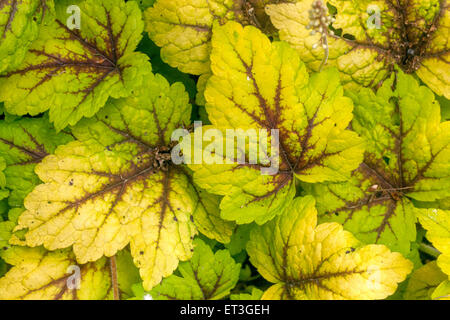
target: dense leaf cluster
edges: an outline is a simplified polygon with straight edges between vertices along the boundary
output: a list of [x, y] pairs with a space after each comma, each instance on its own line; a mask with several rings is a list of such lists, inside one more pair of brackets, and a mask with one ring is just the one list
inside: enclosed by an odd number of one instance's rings
[[[370, 0], [176, 0], [3, 0], [0, 9], [0, 299], [430, 299], [450, 299], [450, 3], [445, 0]], [[254, 160], [251, 136], [241, 149], [232, 136], [231, 153], [245, 162], [230, 161], [228, 131], [239, 132], [267, 132], [268, 144], [259, 146], [259, 156]], [[172, 138], [179, 129], [185, 133], [179, 146]], [[199, 160], [195, 157], [208, 152], [215, 161]], [[215, 132], [214, 139], [202, 135], [206, 132]], [[175, 161], [173, 155], [182, 156], [182, 163]], [[275, 172], [263, 174], [275, 164]], [[276, 156], [268, 150], [278, 147]], [[199, 138], [211, 143], [195, 143]]]

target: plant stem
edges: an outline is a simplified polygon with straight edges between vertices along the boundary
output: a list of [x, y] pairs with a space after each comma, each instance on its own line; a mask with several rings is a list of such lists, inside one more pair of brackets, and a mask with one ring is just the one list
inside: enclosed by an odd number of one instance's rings
[[435, 248], [433, 246], [422, 243], [421, 243], [419, 247], [419, 250], [433, 257], [437, 258], [441, 253], [440, 251], [439, 251]]

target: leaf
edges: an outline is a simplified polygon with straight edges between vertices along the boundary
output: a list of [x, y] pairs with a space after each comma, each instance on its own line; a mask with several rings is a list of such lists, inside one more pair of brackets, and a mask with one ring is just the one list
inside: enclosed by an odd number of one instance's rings
[[[130, 281], [135, 281], [138, 276], [137, 270], [133, 265], [129, 251], [120, 251], [115, 258], [104, 258], [84, 265], [78, 266], [72, 253], [68, 250], [58, 250], [49, 252], [42, 248], [31, 248], [15, 246], [2, 252], [1, 256], [7, 263], [13, 266], [0, 281], [0, 299], [6, 300], [96, 300], [125, 298], [131, 294]], [[81, 278], [78, 284], [76, 280], [78, 274]]]
[[144, 282], [144, 289], [149, 290], [176, 269], [179, 260], [188, 260], [192, 254], [192, 239], [197, 232], [192, 214], [199, 209], [197, 190], [192, 186], [186, 168], [171, 163], [171, 135], [175, 129], [188, 126], [192, 107], [188, 104], [189, 98], [180, 82], [171, 86], [161, 75], [150, 75], [145, 85], [134, 93], [133, 97], [110, 101], [94, 118], [82, 120], [72, 131], [77, 140], [66, 145], [58, 147], [54, 154], [47, 157], [34, 169], [44, 183], [36, 187], [25, 200], [26, 211], [20, 216], [18, 229], [27, 229], [26, 240], [28, 246], [44, 245], [49, 251], [72, 246], [78, 262], [83, 264], [107, 256], [111, 256], [130, 243], [132, 256]]
[[14, 229], [17, 225], [19, 216], [23, 213], [24, 209], [22, 208], [14, 208], [8, 211], [8, 220], [0, 222], [0, 247], [7, 248], [10, 244], [19, 245], [23, 245], [24, 239], [23, 241], [24, 232], [20, 231], [14, 232]]
[[229, 243], [236, 226], [233, 222], [223, 220], [220, 216], [219, 204], [221, 199], [217, 196], [209, 193], [199, 188], [191, 181], [191, 185], [195, 188], [198, 198], [197, 207], [194, 212], [193, 215], [194, 222], [199, 231], [210, 239], [214, 239], [222, 243]]
[[441, 108], [441, 111], [442, 119], [447, 121], [450, 120], [450, 100], [445, 98], [441, 96], [436, 96], [436, 98], [440, 104]]
[[262, 295], [264, 299], [382, 299], [394, 293], [399, 282], [403, 281], [413, 268], [412, 263], [400, 254], [391, 252], [385, 245], [371, 245], [361, 246], [357, 240], [338, 223], [326, 223], [317, 225], [317, 212], [314, 206], [316, 201], [310, 196], [302, 198], [297, 198], [290, 209], [285, 211], [284, 215], [280, 216], [263, 226], [253, 229], [247, 248], [251, 262], [265, 279], [275, 284]]
[[281, 0], [244, 0], [244, 12], [246, 16], [249, 23], [250, 24], [262, 30], [265, 34], [270, 35], [276, 36], [277, 30], [272, 24], [269, 16], [266, 14], [265, 9], [266, 6], [273, 3], [279, 3]]
[[231, 255], [236, 255], [240, 253], [245, 250], [247, 242], [248, 242], [250, 235], [250, 233], [254, 225], [252, 224], [248, 224], [244, 225], [238, 225], [234, 233], [233, 234], [229, 243], [224, 246], [229, 250]]
[[196, 1], [184, 0], [175, 1], [169, 0], [157, 0], [153, 7], [148, 9], [145, 13], [146, 29], [151, 39], [162, 48], [161, 57], [168, 64], [179, 69], [183, 72], [198, 75], [210, 72], [210, 63], [209, 58], [211, 50], [211, 40], [214, 22], [218, 22], [222, 25], [229, 21], [237, 21], [244, 25], [253, 25], [260, 28], [266, 32], [270, 33], [273, 27], [263, 9], [266, 4], [275, 1], [269, 0], [251, 0], [247, 1], [233, 0], [200, 0]]
[[441, 122], [439, 105], [434, 99], [433, 93], [427, 88], [419, 85], [414, 78], [399, 71], [397, 75], [386, 81], [376, 94], [367, 88], [351, 94], [355, 104], [354, 118], [352, 128], [365, 139], [367, 147], [363, 164], [355, 171], [349, 181], [336, 184], [304, 186], [306, 191], [312, 193], [317, 199], [321, 221], [335, 221], [341, 223], [360, 240], [366, 243], [379, 243], [387, 245], [390, 249], [407, 255], [410, 250], [410, 242], [415, 240], [416, 229], [415, 225], [416, 217], [422, 209], [414, 207], [410, 200], [431, 201], [448, 197], [450, 193], [450, 122]]
[[136, 1], [139, 5], [139, 7], [143, 10], [144, 10], [154, 5], [155, 0], [133, 0]]
[[417, 270], [411, 275], [403, 298], [406, 300], [430, 300], [433, 293], [436, 289], [440, 283], [448, 279], [448, 276], [442, 273], [435, 261], [433, 261], [426, 264]]
[[[257, 29], [251, 26], [243, 27], [234, 21], [222, 26], [216, 25], [212, 41], [213, 49], [211, 57], [213, 75], [208, 82], [205, 94], [207, 102], [206, 109], [213, 127], [203, 127], [203, 132], [218, 129], [225, 138], [227, 129], [235, 129], [238, 139], [247, 139], [247, 130], [261, 130], [272, 138], [272, 129], [279, 130], [279, 151], [273, 151], [270, 140], [266, 146], [261, 142], [259, 158], [257, 164], [238, 164], [234, 155], [225, 154], [225, 148], [215, 150], [215, 156], [232, 164], [208, 164], [205, 160], [189, 165], [194, 171], [194, 179], [197, 184], [209, 192], [224, 196], [221, 205], [221, 217], [242, 224], [254, 221], [263, 224], [281, 212], [291, 201], [295, 193], [295, 180], [313, 182], [346, 180], [351, 171], [357, 167], [362, 159], [363, 148], [362, 141], [357, 135], [346, 128], [351, 120], [353, 106], [351, 100], [343, 96], [343, 91], [337, 71], [331, 70], [309, 77], [297, 53], [283, 42], [272, 42]], [[222, 141], [248, 160], [256, 154], [249, 155], [250, 148], [236, 147], [234, 136], [228, 136]], [[261, 173], [271, 165], [274, 170], [268, 174]], [[215, 145], [221, 145], [220, 138], [216, 137]], [[197, 136], [205, 138], [199, 130]], [[203, 145], [205, 149], [214, 144]], [[263, 139], [260, 135], [255, 142]]]
[[181, 276], [173, 275], [163, 280], [161, 284], [155, 287], [150, 293], [153, 299], [158, 300], [218, 300], [228, 295], [230, 291], [236, 284], [239, 278], [240, 264], [236, 264], [227, 250], [220, 250], [214, 253], [209, 246], [199, 239], [196, 239], [194, 253], [191, 259], [187, 262], [180, 263], [178, 270]]
[[443, 272], [450, 276], [450, 210], [428, 209], [420, 214], [418, 217], [421, 224], [427, 231], [426, 238], [432, 243], [435, 248], [441, 252], [436, 262]]
[[12, 122], [0, 121], [0, 156], [4, 158], [6, 162], [5, 174], [7, 187], [11, 192], [8, 202], [13, 207], [22, 207], [24, 198], [32, 189], [41, 182], [34, 172], [36, 165], [46, 156], [54, 151], [58, 145], [65, 144], [73, 140], [71, 135], [64, 132], [56, 133], [46, 117], [35, 119], [24, 118]]
[[195, 80], [190, 75], [183, 73], [177, 69], [171, 67], [167, 64], [163, 62], [160, 56], [160, 48], [154, 43], [149, 39], [145, 34], [139, 45], [137, 50], [146, 54], [150, 57], [152, 68], [153, 73], [158, 73], [165, 77], [171, 84], [177, 82], [181, 82], [185, 87], [191, 99], [194, 99], [197, 93]]
[[[450, 98], [450, 77], [448, 71], [450, 50], [448, 38], [450, 15], [449, 3], [445, 0], [417, 1], [403, 1], [379, 0], [375, 1], [359, 0], [354, 1], [332, 0], [326, 2], [336, 8], [335, 20], [330, 28], [327, 24], [322, 26], [323, 32], [311, 34], [311, 30], [306, 28], [310, 21], [308, 12], [312, 7], [314, 0], [303, 0], [296, 3], [283, 3], [266, 6], [266, 11], [276, 28], [280, 30], [280, 39], [286, 41], [296, 48], [309, 69], [318, 71], [328, 51], [329, 65], [337, 67], [342, 74], [343, 81], [348, 89], [356, 89], [361, 86], [366, 87], [378, 87], [389, 78], [397, 65], [405, 72], [410, 74], [415, 73], [437, 94]], [[324, 34], [327, 42], [321, 40]], [[325, 44], [327, 49], [321, 47]], [[318, 47], [313, 46], [318, 43]]]
[[157, 0], [153, 7], [145, 11], [146, 30], [153, 41], [162, 48], [161, 52], [161, 56], [164, 61], [173, 67], [179, 68], [182, 72], [200, 75], [209, 71], [209, 56], [211, 49], [212, 26], [214, 21], [219, 20], [223, 23], [229, 20], [238, 19], [238, 10], [237, 3], [232, 0], [201, 0], [194, 3], [188, 0], [175, 1], [167, 0]]
[[22, 63], [29, 48], [32, 43], [38, 36], [40, 28], [40, 24], [45, 16], [53, 7], [53, 1], [43, 0], [3, 0], [0, 6], [0, 74], [10, 71], [16, 68]]
[[9, 192], [6, 188], [5, 190], [6, 184], [6, 178], [4, 172], [4, 171], [6, 167], [6, 162], [4, 158], [0, 157], [0, 200], [2, 200], [8, 197], [9, 196]]
[[[0, 78], [0, 99], [5, 102], [5, 108], [9, 113], [19, 115], [35, 115], [50, 110], [50, 120], [59, 131], [69, 125], [74, 125], [83, 117], [92, 117], [106, 102], [109, 97], [117, 98], [126, 97], [132, 94], [133, 90], [140, 86], [151, 69], [146, 56], [134, 51], [141, 38], [141, 33], [144, 27], [139, 7], [134, 1], [112, 0], [87, 0], [78, 2], [81, 12], [81, 20], [83, 24], [80, 30], [76, 29], [71, 30], [65, 25], [67, 16], [61, 17], [42, 27], [40, 35], [30, 48], [25, 60], [17, 70], [8, 73]], [[58, 2], [57, 12], [63, 7], [64, 2]]]

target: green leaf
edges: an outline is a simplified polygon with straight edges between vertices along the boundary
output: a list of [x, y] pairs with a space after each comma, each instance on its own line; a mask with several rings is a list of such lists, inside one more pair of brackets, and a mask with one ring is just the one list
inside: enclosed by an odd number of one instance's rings
[[233, 234], [229, 243], [224, 246], [229, 250], [231, 255], [236, 255], [242, 252], [245, 248], [250, 236], [250, 233], [254, 225], [252, 224], [248, 224], [244, 225], [240, 225], [238, 226]]
[[[309, 12], [316, 0], [303, 0], [296, 3], [283, 3], [266, 6], [266, 11], [276, 28], [280, 30], [280, 38], [286, 41], [296, 48], [309, 69], [318, 71], [328, 56], [328, 64], [338, 68], [347, 87], [356, 90], [361, 87], [378, 87], [391, 76], [396, 66], [400, 67], [403, 71], [410, 74], [415, 73], [434, 91], [439, 95], [450, 98], [450, 78], [448, 67], [450, 54], [448, 36], [450, 12], [447, 0], [414, 1], [410, 2], [406, 1], [374, 0], [376, 1], [360, 0], [351, 1], [343, 0], [330, 0], [326, 2], [336, 8], [335, 20], [331, 25], [321, 22], [317, 28], [322, 27], [321, 32], [311, 33]], [[321, 11], [320, 17], [329, 16], [328, 10]]]
[[[106, 102], [109, 97], [118, 98], [128, 96], [143, 83], [151, 69], [147, 56], [134, 51], [142, 36], [141, 34], [144, 26], [138, 5], [133, 1], [127, 3], [123, 0], [77, 1], [81, 11], [81, 28], [70, 30], [66, 23], [67, 16], [61, 16], [42, 28], [39, 38], [33, 43], [24, 61], [16, 70], [9, 72], [0, 78], [0, 99], [4, 101], [6, 110], [11, 114], [22, 115], [36, 115], [50, 109], [50, 121], [54, 123], [58, 131], [69, 125], [74, 125], [83, 117], [92, 117]], [[65, 1], [57, 3], [57, 12], [64, 8]]]
[[4, 171], [6, 167], [6, 162], [4, 158], [0, 157], [0, 200], [2, 200], [8, 197], [9, 195], [9, 191], [6, 189], [5, 189], [7, 181], [5, 176]]
[[214, 239], [222, 243], [229, 243], [236, 226], [233, 222], [223, 220], [220, 216], [219, 204], [221, 199], [217, 196], [209, 193], [199, 188], [191, 181], [190, 182], [194, 188], [198, 198], [197, 206], [193, 214], [195, 224], [199, 231], [210, 239]]
[[450, 196], [450, 122], [441, 122], [439, 105], [430, 89], [419, 85], [414, 78], [399, 71], [397, 75], [386, 81], [376, 94], [368, 89], [350, 93], [355, 103], [355, 115], [352, 125], [353, 129], [365, 139], [367, 145], [363, 164], [355, 171], [349, 181], [336, 184], [305, 185], [305, 190], [312, 193], [317, 199], [321, 221], [335, 221], [341, 223], [359, 239], [366, 243], [383, 243], [393, 250], [407, 255], [410, 250], [410, 242], [415, 240], [416, 229], [415, 225], [416, 217], [423, 209], [414, 207], [411, 200], [432, 201]]
[[171, 67], [162, 60], [160, 54], [160, 48], [148, 38], [145, 34], [142, 40], [137, 49], [137, 50], [146, 54], [150, 57], [153, 73], [158, 73], [165, 77], [171, 84], [177, 82], [181, 82], [185, 87], [191, 99], [195, 98], [197, 92], [195, 80], [187, 74], [183, 73], [177, 69]]
[[34, 172], [36, 165], [46, 156], [54, 151], [58, 145], [69, 143], [73, 139], [70, 134], [62, 132], [56, 133], [46, 117], [37, 119], [29, 119], [25, 118], [10, 122], [0, 120], [0, 156], [4, 158], [6, 162], [6, 168], [4, 171], [7, 187], [11, 192], [8, 202], [13, 207], [22, 207], [25, 196], [40, 182], [38, 177]]
[[[213, 75], [208, 82], [205, 95], [207, 100], [206, 109], [213, 127], [203, 127], [203, 132], [219, 130], [222, 138], [216, 135], [214, 143], [204, 144], [205, 151], [216, 145], [214, 157], [222, 164], [208, 164], [204, 158], [200, 165], [195, 158], [196, 149], [193, 158], [187, 160], [194, 172], [194, 181], [209, 192], [224, 196], [221, 205], [221, 217], [242, 224], [256, 221], [259, 225], [271, 219], [289, 205], [295, 194], [295, 181], [319, 182], [324, 181], [342, 181], [348, 179], [350, 172], [358, 166], [362, 159], [363, 149], [362, 140], [353, 132], [346, 129], [352, 118], [353, 105], [350, 99], [344, 96], [337, 71], [331, 70], [309, 76], [297, 53], [284, 42], [272, 42], [256, 28], [249, 26], [244, 28], [236, 22], [230, 22], [223, 26], [216, 25], [212, 41], [213, 49], [211, 56]], [[279, 129], [279, 151], [272, 150], [271, 142], [259, 145], [259, 158], [256, 164], [240, 164], [224, 151], [231, 145], [239, 156], [251, 159], [250, 148], [236, 147], [234, 135], [225, 137], [227, 129], [235, 129], [238, 139], [248, 139], [247, 130], [254, 130], [255, 136], [260, 129], [272, 138], [272, 129]], [[195, 139], [206, 139], [198, 129], [193, 135]], [[271, 166], [275, 169], [270, 174], [261, 174]], [[262, 137], [256, 136], [252, 143], [256, 144]], [[227, 146], [220, 149], [222, 142]]]
[[[25, 200], [26, 211], [20, 216], [18, 229], [26, 229], [26, 243], [30, 246], [44, 245], [49, 251], [72, 246], [79, 263], [95, 261], [105, 255], [110, 257], [129, 243], [135, 264], [139, 267], [144, 287], [149, 290], [174, 271], [180, 261], [188, 260], [192, 254], [192, 240], [197, 232], [193, 217], [209, 215], [210, 203], [200, 198], [197, 190], [191, 183], [191, 178], [186, 168], [171, 163], [171, 136], [174, 129], [189, 126], [191, 111], [188, 95], [180, 83], [171, 85], [160, 75], [150, 75], [146, 84], [131, 97], [112, 101], [91, 119], [83, 119], [72, 131], [77, 140], [57, 148], [53, 155], [48, 156], [34, 169], [44, 183], [36, 187]], [[223, 240], [230, 232], [222, 225], [215, 225]], [[211, 226], [204, 225], [203, 231]], [[217, 218], [209, 217], [217, 223]]]
[[251, 262], [265, 279], [275, 284], [262, 295], [264, 299], [382, 299], [394, 293], [398, 283], [402, 282], [411, 271], [413, 266], [411, 262], [398, 253], [391, 252], [385, 245], [370, 245], [362, 246], [351, 233], [344, 231], [341, 225], [337, 223], [326, 223], [317, 225], [317, 212], [314, 206], [315, 202], [314, 197], [308, 196], [304, 198], [297, 198], [290, 209], [280, 216], [263, 226], [253, 229], [247, 248]]
[[161, 300], [172, 299], [182, 300], [215, 300], [223, 298], [229, 294], [230, 290], [234, 288], [239, 278], [240, 264], [236, 264], [227, 250], [220, 250], [214, 253], [209, 246], [199, 239], [196, 239], [194, 253], [191, 259], [187, 262], [181, 262], [178, 270], [181, 276], [173, 275], [163, 280], [161, 284], [155, 287], [150, 293], [154, 300]]
[[441, 96], [437, 96], [436, 98], [439, 103], [440, 103], [441, 109], [441, 113], [442, 119], [447, 121], [450, 120], [450, 100], [445, 98]]
[[154, 5], [155, 0], [132, 0], [135, 1], [139, 4], [139, 7], [143, 10], [144, 10]]
[[247, 293], [231, 294], [230, 297], [231, 300], [261, 300], [262, 296], [264, 292], [261, 290], [255, 287], [251, 287], [251, 292]]

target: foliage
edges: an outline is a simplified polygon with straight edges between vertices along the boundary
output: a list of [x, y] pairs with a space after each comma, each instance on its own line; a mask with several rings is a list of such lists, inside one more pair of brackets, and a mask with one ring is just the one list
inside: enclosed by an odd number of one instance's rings
[[396, 1], [290, 0], [0, 0], [0, 299], [115, 299], [249, 300], [270, 299], [370, 299], [443, 300], [450, 298], [450, 106], [449, 38], [450, 4], [445, 0]]

